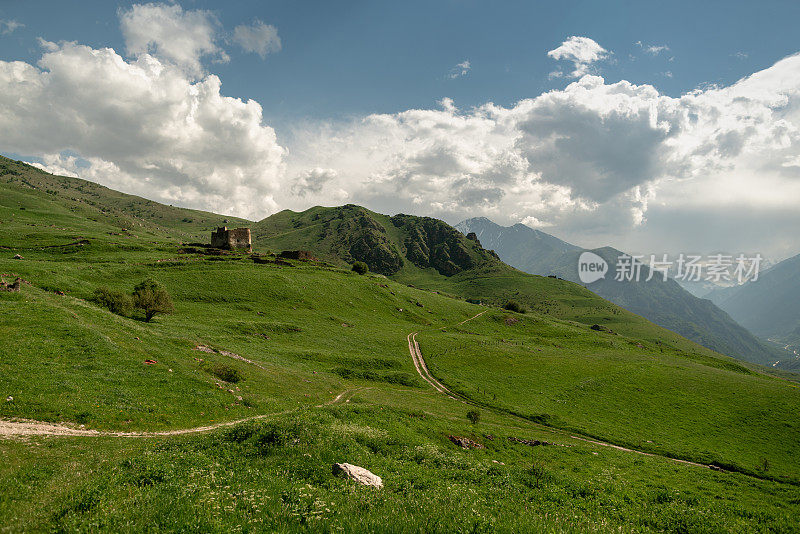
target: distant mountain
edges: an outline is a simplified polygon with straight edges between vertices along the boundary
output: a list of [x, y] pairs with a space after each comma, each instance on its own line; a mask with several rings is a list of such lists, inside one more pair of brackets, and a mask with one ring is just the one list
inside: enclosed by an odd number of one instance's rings
[[[800, 254], [781, 262], [760, 274], [758, 280], [738, 286], [714, 290], [706, 296], [741, 324], [757, 335], [773, 340], [780, 345], [790, 345], [796, 350], [800, 345]], [[791, 350], [787, 357], [793, 357]]]
[[485, 248], [493, 249], [503, 261], [516, 268], [529, 272], [524, 266], [535, 265], [540, 266], [539, 271], [532, 274], [550, 274], [545, 272], [548, 267], [558, 265], [566, 252], [582, 250], [580, 248], [544, 232], [539, 231], [522, 224], [516, 224], [510, 227], [503, 227], [484, 217], [469, 219], [458, 224], [454, 227], [466, 235], [473, 232]]
[[[658, 273], [648, 282], [649, 269], [642, 265], [640, 281], [615, 281], [613, 267], [622, 252], [608, 247], [593, 250], [609, 264], [611, 272], [604, 278], [587, 286], [590, 290], [622, 307], [718, 352], [756, 363], [771, 364], [784, 357], [782, 352], [760, 340], [708, 300], [695, 297], [670, 278], [665, 282]], [[543, 232], [518, 224], [511, 227], [503, 227], [485, 218], [472, 218], [455, 226], [463, 233], [475, 233], [485, 248], [494, 249], [504, 261], [525, 272], [542, 275], [554, 275], [579, 283], [577, 265], [582, 249]]]

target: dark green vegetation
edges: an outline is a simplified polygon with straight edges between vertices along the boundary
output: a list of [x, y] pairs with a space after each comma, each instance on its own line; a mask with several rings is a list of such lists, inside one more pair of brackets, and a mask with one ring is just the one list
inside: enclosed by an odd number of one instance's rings
[[156, 314], [172, 313], [174, 309], [171, 297], [164, 287], [152, 279], [148, 279], [136, 285], [134, 289], [132, 297], [134, 307], [140, 310], [144, 313], [146, 322], [150, 322]]
[[503, 306], [504, 309], [518, 313], [526, 313], [527, 309], [514, 300], [508, 300]]
[[[782, 356], [780, 351], [758, 339], [748, 329], [750, 325], [741, 321], [742, 326], [708, 300], [695, 297], [673, 280], [663, 281], [662, 275], [657, 273], [648, 282], [649, 268], [642, 265], [640, 280], [616, 281], [614, 267], [621, 252], [608, 246], [592, 251], [605, 259], [611, 269], [605, 278], [588, 285], [594, 293], [710, 349], [740, 359], [761, 364], [771, 364]], [[476, 218], [465, 221], [456, 226], [464, 233], [475, 232], [485, 247], [495, 249], [503, 261], [526, 272], [541, 275], [553, 275], [579, 283], [577, 267], [579, 254], [584, 250], [547, 234], [520, 224], [509, 227], [502, 227], [485, 218]], [[740, 320], [738, 316], [732, 313], [735, 320]]]
[[[220, 217], [153, 204], [71, 179], [55, 177], [3, 160], [17, 174], [0, 175], [0, 274], [25, 278], [21, 293], [0, 292], [0, 417], [60, 422], [101, 430], [144, 431], [183, 429], [263, 416], [259, 419], [199, 434], [164, 436], [29, 437], [0, 440], [0, 524], [9, 530], [204, 531], [389, 530], [439, 532], [609, 530], [693, 532], [757, 530], [796, 531], [800, 506], [798, 422], [800, 392], [795, 384], [707, 350], [615, 306], [571, 282], [528, 275], [505, 266], [477, 244], [432, 222], [384, 217], [356, 207], [315, 210], [253, 225], [256, 251], [269, 260], [268, 250], [311, 250], [329, 263], [307, 261], [255, 262], [244, 254], [209, 255], [187, 249], [180, 241], [205, 239]], [[150, 277], [171, 294], [175, 311], [147, 322], [115, 314], [94, 301], [97, 288], [124, 293]], [[358, 275], [349, 269], [358, 256], [345, 256], [330, 236], [368, 216], [382, 227], [383, 240], [371, 234], [372, 223], [366, 219], [352, 242], [377, 243], [376, 258], [398, 256], [403, 265], [388, 278], [378, 274]], [[415, 331], [430, 369], [441, 382], [474, 400], [477, 408], [446, 398], [418, 376], [409, 354], [406, 335]], [[331, 463], [349, 461], [383, 477], [385, 488], [375, 491], [331, 476]], [[567, 429], [660, 454], [649, 457], [572, 438]], [[131, 232], [129, 208], [160, 215]], [[726, 472], [676, 463], [667, 456], [721, 464]], [[448, 436], [466, 437], [486, 448], [460, 449]], [[511, 298], [530, 308], [524, 315], [500, 309]], [[428, 256], [409, 260], [405, 252], [416, 244]], [[290, 222], [319, 214], [318, 227]], [[95, 191], [91, 205], [70, 189]], [[324, 229], [333, 214], [352, 219]], [[508, 438], [565, 445], [531, 446]], [[481, 412], [474, 424], [464, 415]], [[56, 197], [46, 189], [62, 184]], [[471, 305], [465, 298], [497, 306]]]
[[366, 274], [369, 270], [369, 269], [366, 263], [361, 261], [357, 261], [353, 263], [351, 270], [356, 273], [362, 275]]

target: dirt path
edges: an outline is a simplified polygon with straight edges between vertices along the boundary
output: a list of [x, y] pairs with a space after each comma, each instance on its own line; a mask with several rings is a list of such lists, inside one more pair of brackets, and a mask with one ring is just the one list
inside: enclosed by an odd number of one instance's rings
[[409, 350], [415, 367], [419, 375], [436, 390], [452, 399], [467, 403], [463, 399], [459, 399], [448, 389], [432, 376], [426, 366], [417, 342], [415, 338], [416, 333], [410, 333], [407, 338], [409, 346]]
[[[59, 437], [78, 436], [105, 437], [158, 437], [200, 433], [206, 432], [221, 428], [233, 426], [242, 423], [287, 414], [298, 409], [294, 409], [254, 416], [236, 420], [191, 428], [174, 430], [130, 432], [120, 431], [102, 431], [82, 428], [77, 426], [22, 419], [16, 420], [0, 420], [0, 439], [17, 438], [31, 436], [55, 436]], [[349, 401], [355, 393], [366, 388], [358, 388], [345, 390], [329, 401], [316, 407], [322, 407]]]
[[322, 404], [317, 405], [316, 407], [322, 407], [329, 406], [342, 403], [348, 403], [352, 399], [355, 394], [365, 390], [372, 389], [368, 387], [363, 387], [361, 388], [349, 389], [344, 391], [331, 400]]
[[461, 322], [456, 324], [456, 326], [458, 326], [462, 325], [467, 322], [477, 318], [478, 317], [490, 310], [483, 310], [485, 311], [479, 313], [474, 316], [467, 319]]
[[[501, 409], [490, 408], [494, 411], [498, 411], [532, 425], [542, 428], [551, 432], [564, 435], [574, 439], [601, 446], [648, 456], [664, 458], [679, 463], [700, 467], [721, 470], [716, 466], [698, 463], [633, 449], [588, 437], [566, 432], [560, 429], [539, 424], [517, 415]], [[462, 402], [463, 404], [486, 408], [486, 407], [450, 390], [435, 378], [430, 372], [427, 367], [416, 339], [417, 332], [408, 334], [409, 350], [416, 369], [419, 375], [427, 382], [438, 391], [452, 399]], [[460, 325], [485, 313], [485, 311], [458, 324]]]

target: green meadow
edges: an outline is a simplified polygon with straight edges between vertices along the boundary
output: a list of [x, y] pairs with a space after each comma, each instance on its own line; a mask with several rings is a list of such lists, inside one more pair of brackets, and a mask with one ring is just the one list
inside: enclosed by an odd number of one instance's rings
[[[798, 383], [710, 351], [623, 310], [566, 281], [526, 275], [495, 264], [446, 276], [407, 264], [394, 275], [354, 274], [340, 256], [320, 254], [322, 261], [278, 261], [272, 253], [305, 246], [264, 222], [255, 242], [259, 263], [246, 254], [206, 255], [189, 244], [205, 240], [216, 225], [259, 225], [223, 216], [160, 205], [74, 179], [55, 177], [3, 158], [0, 175], [0, 272], [6, 281], [24, 278], [20, 293], [0, 292], [0, 418], [4, 424], [32, 419], [98, 435], [0, 435], [0, 531], [361, 532], [641, 532], [800, 531]], [[116, 315], [92, 300], [98, 287], [127, 292], [148, 277], [163, 285], [173, 298], [174, 311], [145, 322], [140, 314]], [[439, 394], [415, 372], [406, 337], [415, 331], [430, 371], [466, 402]], [[330, 474], [334, 461], [359, 465], [384, 478], [383, 489], [363, 487]], [[520, 315], [498, 307], [510, 297], [524, 302], [529, 312]], [[175, 435], [146, 434], [225, 424], [208, 430]], [[620, 450], [586, 441], [586, 437], [650, 453]], [[463, 450], [450, 436], [469, 438], [477, 447]], [[675, 462], [674, 458], [720, 466], [721, 470]], [[466, 418], [469, 410], [479, 411], [476, 424]], [[269, 231], [281, 237], [269, 247]]]

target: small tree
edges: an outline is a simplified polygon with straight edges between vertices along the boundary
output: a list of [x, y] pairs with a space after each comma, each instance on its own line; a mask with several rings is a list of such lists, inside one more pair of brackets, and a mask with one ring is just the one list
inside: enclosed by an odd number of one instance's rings
[[135, 307], [144, 311], [145, 315], [145, 321], [148, 322], [158, 313], [172, 313], [174, 309], [171, 297], [165, 288], [152, 279], [146, 279], [135, 287], [133, 293], [133, 299]]
[[131, 296], [121, 291], [112, 290], [106, 287], [100, 287], [95, 290], [94, 297], [94, 301], [103, 306], [113, 313], [124, 316], [129, 316], [133, 309], [133, 300]]
[[481, 413], [476, 410], [471, 410], [467, 412], [467, 418], [473, 425], [478, 423], [480, 419], [480, 414]]
[[352, 271], [357, 273], [358, 274], [363, 275], [367, 273], [369, 269], [366, 263], [361, 261], [356, 261], [352, 266]]

